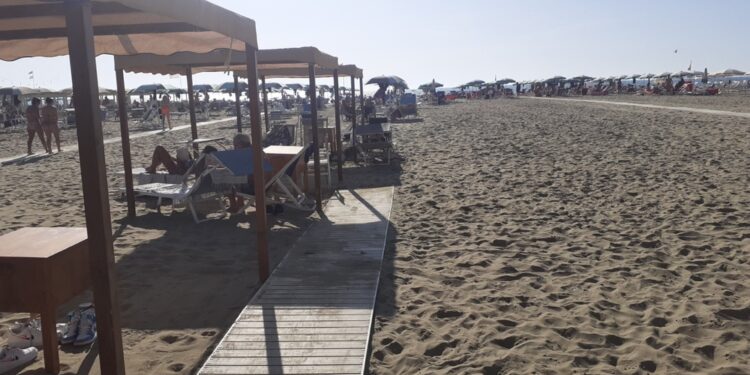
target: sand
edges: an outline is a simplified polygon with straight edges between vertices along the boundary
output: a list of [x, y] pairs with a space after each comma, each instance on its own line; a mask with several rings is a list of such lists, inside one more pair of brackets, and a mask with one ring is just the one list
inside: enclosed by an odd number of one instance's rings
[[[377, 306], [369, 367], [373, 374], [679, 374], [750, 374], [750, 263], [750, 199], [746, 190], [750, 181], [750, 120], [688, 113], [571, 102], [532, 100], [482, 100], [439, 107], [420, 107], [424, 121], [394, 125], [394, 137], [399, 154], [391, 166], [346, 168], [346, 187], [397, 186], [389, 240]], [[258, 286], [252, 215], [196, 225], [186, 212], [157, 214], [139, 205], [137, 221], [125, 221], [125, 206], [117, 198], [121, 158], [118, 144], [106, 145], [126, 366], [129, 374], [193, 374]], [[31, 225], [84, 225], [77, 153], [68, 152], [24, 164], [0, 167], [0, 233]], [[274, 217], [271, 238], [273, 261], [277, 263], [303, 230], [319, 217], [290, 212]], [[61, 349], [64, 374], [99, 374], [95, 345], [91, 350]], [[188, 129], [132, 141], [135, 165], [144, 165], [156, 144], [170, 145], [189, 136]], [[199, 128], [200, 136], [231, 135], [234, 127], [229, 123]], [[0, 343], [8, 325], [25, 315], [0, 313]], [[43, 374], [41, 359], [20, 373]], [[60, 309], [60, 319], [73, 304], [91, 298], [88, 293]]]
[[579, 99], [613, 101], [669, 106], [684, 107], [689, 107], [718, 110], [750, 113], [750, 95], [734, 94], [710, 96], [700, 96], [680, 95], [668, 96], [664, 95], [652, 96], [624, 94], [620, 95], [574, 97], [570, 98]]
[[750, 374], [750, 210], [750, 120], [649, 109], [542, 100], [481, 100], [440, 107], [420, 107], [425, 122], [397, 125], [394, 136], [403, 159], [394, 204], [391, 235], [378, 299], [370, 363], [372, 374], [683, 374]]
[[[167, 206], [161, 215], [139, 203], [137, 220], [126, 221], [126, 209], [118, 194], [122, 181], [116, 172], [122, 170], [121, 147], [117, 143], [105, 146], [112, 216], [115, 239], [114, 243], [122, 319], [126, 369], [129, 374], [189, 374], [195, 371], [248, 301], [258, 285], [253, 214], [195, 225], [188, 211], [172, 213]], [[0, 234], [27, 226], [84, 226], [80, 172], [77, 152], [65, 152], [29, 163], [0, 167]], [[270, 238], [272, 263], [276, 264], [299, 236], [318, 216], [288, 210], [282, 214], [268, 217], [272, 225]], [[61, 347], [62, 374], [100, 374], [96, 347], [80, 349]], [[150, 162], [150, 153], [157, 144], [162, 144], [173, 150], [176, 142], [189, 138], [189, 129], [133, 140], [132, 144], [133, 164], [140, 167]], [[233, 120], [226, 123], [198, 128], [201, 136], [226, 136], [228, 146], [234, 133]], [[4, 342], [9, 324], [29, 315], [0, 313], [0, 343]], [[58, 310], [60, 322], [64, 321], [64, 316], [76, 303], [92, 300], [89, 292]], [[42, 374], [43, 363], [41, 352], [38, 361], [22, 370], [20, 374]]]

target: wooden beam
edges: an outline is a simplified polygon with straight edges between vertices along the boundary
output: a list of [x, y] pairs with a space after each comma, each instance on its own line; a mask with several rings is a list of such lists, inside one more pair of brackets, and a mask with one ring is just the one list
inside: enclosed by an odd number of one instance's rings
[[317, 210], [322, 211], [322, 196], [321, 187], [320, 164], [320, 149], [318, 129], [317, 94], [315, 71], [315, 64], [310, 63], [308, 68], [309, 74], [309, 89], [311, 109], [311, 122], [313, 143], [314, 171], [314, 184]]
[[104, 150], [99, 104], [93, 29], [91, 14], [91, 2], [87, 0], [65, 2], [65, 15], [68, 32], [68, 43], [79, 149], [79, 155], [87, 232], [90, 251], [90, 267], [97, 320], [97, 328], [100, 366], [102, 374], [125, 375], [120, 320], [120, 311], [117, 296], [117, 284], [115, 272], [113, 242]]
[[116, 69], [118, 114], [120, 126], [123, 160], [124, 175], [126, 190], [126, 196], [128, 216], [132, 220], [136, 215], [135, 206], [135, 199], [133, 185], [132, 167], [129, 134], [129, 129], [127, 105], [127, 97], [125, 91], [124, 74], [122, 69]]
[[363, 81], [363, 77], [360, 77], [359, 83], [360, 89], [360, 105], [362, 112], [362, 119], [361, 123], [362, 125], [366, 125], [366, 121], [364, 107], [365, 103], [364, 98], [364, 94], [363, 89], [364, 85]]
[[[113, 35], [145, 34], [192, 32], [207, 31], [187, 23], [173, 22], [175, 23], [158, 23], [131, 25], [114, 25], [98, 26], [94, 27], [94, 35], [100, 36]], [[18, 30], [0, 31], [0, 41], [31, 39], [66, 38], [68, 31], [66, 28], [50, 28], [48, 29], [32, 29]]]
[[[193, 140], [198, 139], [197, 122], [195, 108], [192, 67], [187, 66], [185, 72], [187, 80], [188, 101], [189, 109], [189, 115], [191, 130], [191, 135]], [[197, 152], [198, 145], [194, 143], [193, 147]]]
[[257, 49], [251, 45], [246, 43], [245, 49], [247, 62], [248, 94], [250, 110], [251, 128], [251, 138], [253, 153], [253, 166], [254, 172], [253, 176], [255, 193], [257, 244], [259, 278], [261, 283], [265, 282], [268, 278], [270, 274], [270, 260], [268, 251], [268, 227], [266, 214], [265, 183], [264, 179], [263, 162], [262, 128], [260, 117], [260, 109], [258, 91], [257, 58]]
[[235, 106], [237, 126], [238, 133], [242, 133], [242, 119], [241, 104], [239, 99], [240, 95], [239, 82], [239, 76], [236, 72], [233, 74], [234, 84]]
[[337, 168], [338, 182], [343, 183], [343, 165], [344, 161], [341, 130], [340, 105], [340, 97], [339, 80], [338, 69], [334, 69], [333, 72], [334, 89], [335, 115], [335, 127], [336, 137], [335, 141], [338, 155], [337, 156], [338, 161]]
[[270, 131], [270, 119], [268, 109], [268, 100], [266, 84], [266, 77], [261, 75], [262, 91], [263, 96], [264, 116], [266, 133]]
[[[7, 19], [29, 18], [36, 17], [47, 17], [54, 16], [65, 17], [64, 7], [62, 3], [43, 3], [30, 5], [20, 5], [0, 6], [0, 20]], [[124, 13], [136, 13], [141, 11], [130, 8], [118, 3], [98, 3], [92, 3], [92, 14], [96, 15]]]

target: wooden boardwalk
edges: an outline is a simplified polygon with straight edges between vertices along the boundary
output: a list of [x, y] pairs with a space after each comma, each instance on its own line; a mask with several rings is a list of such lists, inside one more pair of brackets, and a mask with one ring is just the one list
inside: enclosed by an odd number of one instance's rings
[[343, 191], [328, 202], [321, 221], [313, 224], [290, 251], [243, 311], [198, 374], [363, 374], [369, 339], [393, 196], [393, 187]]

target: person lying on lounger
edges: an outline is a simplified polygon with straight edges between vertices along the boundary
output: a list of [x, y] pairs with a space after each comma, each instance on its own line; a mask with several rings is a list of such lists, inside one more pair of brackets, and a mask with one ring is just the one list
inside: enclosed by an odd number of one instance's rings
[[169, 174], [180, 175], [187, 173], [193, 162], [193, 160], [187, 147], [182, 147], [177, 150], [174, 159], [163, 146], [157, 146], [153, 152], [151, 164], [145, 168], [147, 173], [156, 173], [159, 166], [164, 166], [167, 170]]

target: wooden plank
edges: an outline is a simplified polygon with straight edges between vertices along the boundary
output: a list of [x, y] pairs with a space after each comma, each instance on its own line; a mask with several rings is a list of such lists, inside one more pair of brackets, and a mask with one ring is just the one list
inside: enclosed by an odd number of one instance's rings
[[280, 357], [263, 357], [213, 357], [208, 363], [209, 366], [261, 366], [266, 367], [282, 363], [286, 366], [294, 365], [298, 366], [343, 365], [356, 365], [361, 363], [361, 358], [358, 356], [342, 356], [322, 357], [316, 356], [312, 357], [302, 356], [283, 357], [283, 362]]
[[235, 325], [236, 328], [246, 328], [272, 326], [283, 327], [312, 327], [316, 326], [321, 327], [338, 327], [357, 326], [363, 322], [369, 325], [369, 316], [365, 315], [356, 315], [354, 316], [348, 316], [344, 318], [322, 319], [318, 316], [304, 317], [288, 320], [290, 319], [279, 320], [275, 319], [271, 321], [259, 319], [254, 321], [242, 320], [238, 320]]
[[348, 365], [344, 366], [338, 365], [316, 366], [292, 366], [279, 365], [275, 366], [207, 366], [200, 372], [203, 374], [220, 374], [243, 375], [268, 374], [283, 374], [287, 375], [304, 374], [360, 374], [361, 372], [359, 365]]
[[364, 355], [364, 345], [363, 347], [352, 349], [342, 348], [314, 348], [292, 349], [284, 349], [271, 347], [262, 349], [222, 349], [212, 358], [232, 358], [236, 357], [245, 358], [251, 358], [260, 357], [264, 358], [272, 356], [281, 358], [294, 357], [345, 357], [360, 356]]
[[276, 334], [236, 334], [233, 332], [224, 339], [229, 342], [234, 341], [249, 341], [264, 340], [267, 342], [282, 342], [305, 341], [323, 341], [327, 342], [334, 341], [348, 341], [358, 339], [363, 339], [363, 336], [367, 336], [360, 333], [336, 334], [301, 334], [297, 335], [291, 334], [287, 334], [282, 337]]
[[359, 340], [355, 341], [317, 342], [319, 341], [305, 342], [281, 342], [267, 343], [259, 341], [241, 342], [225, 342], [220, 345], [214, 355], [221, 355], [224, 351], [247, 350], [266, 350], [270, 349], [277, 350], [301, 350], [305, 349], [309, 350], [326, 349], [365, 349], [365, 343]]
[[287, 336], [306, 335], [343, 335], [368, 333], [365, 331], [369, 330], [369, 325], [361, 325], [353, 327], [285, 327], [270, 325], [262, 327], [253, 327], [249, 328], [243, 327], [235, 327], [232, 331], [232, 335], [253, 335], [278, 336], [279, 340], [283, 340]]

